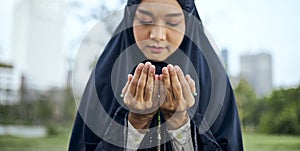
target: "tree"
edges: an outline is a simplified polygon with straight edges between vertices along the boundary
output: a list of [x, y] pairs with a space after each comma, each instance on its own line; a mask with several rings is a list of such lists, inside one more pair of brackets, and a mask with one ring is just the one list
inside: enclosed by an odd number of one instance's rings
[[242, 79], [239, 83], [235, 90], [235, 94], [239, 110], [239, 115], [241, 119], [242, 123], [243, 126], [247, 129], [255, 129], [259, 123], [259, 119], [262, 113], [265, 106], [264, 107], [264, 102], [260, 100], [257, 98], [255, 93], [251, 86], [246, 81]]
[[299, 135], [300, 133], [300, 86], [296, 87], [298, 88], [282, 89], [274, 91], [273, 91], [272, 95], [268, 98], [266, 98], [266, 102], [267, 106], [266, 110], [266, 114], [262, 115], [261, 119], [260, 120], [260, 126], [259, 124], [260, 131], [269, 133], [286, 134], [295, 134]]

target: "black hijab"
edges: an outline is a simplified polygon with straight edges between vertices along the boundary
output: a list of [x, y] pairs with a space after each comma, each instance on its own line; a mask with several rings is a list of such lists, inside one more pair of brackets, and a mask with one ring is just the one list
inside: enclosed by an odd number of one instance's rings
[[[149, 61], [156, 66], [156, 73], [160, 74], [162, 68], [168, 64], [174, 64], [178, 65], [196, 81], [196, 88], [199, 94], [196, 98], [196, 103], [189, 111], [191, 121], [194, 147], [195, 150], [243, 150], [240, 125], [235, 100], [232, 89], [223, 67], [216, 54], [212, 45], [207, 37], [193, 0], [177, 0], [184, 11], [185, 16], [186, 28], [184, 39], [177, 50], [163, 62], [155, 62], [147, 59], [136, 46], [132, 28], [133, 17], [137, 6], [141, 0], [128, 0], [123, 19], [117, 28], [111, 39], [106, 46], [93, 71], [87, 84], [78, 109], [78, 113], [76, 117], [70, 142], [69, 149], [73, 151], [90, 150], [122, 150], [122, 146], [126, 143], [126, 133], [123, 128], [127, 126], [127, 118], [128, 110], [120, 98], [121, 91], [127, 80], [127, 74], [132, 73], [138, 63]], [[156, 135], [151, 133], [143, 139], [143, 143], [147, 142], [151, 135]], [[150, 127], [155, 127], [157, 124], [155, 117]], [[165, 148], [171, 144], [166, 142]]]

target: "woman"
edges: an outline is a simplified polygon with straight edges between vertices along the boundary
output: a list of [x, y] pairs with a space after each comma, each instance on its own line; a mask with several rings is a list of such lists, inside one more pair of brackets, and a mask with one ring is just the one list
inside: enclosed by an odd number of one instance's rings
[[151, 150], [243, 150], [240, 126], [233, 92], [225, 73], [204, 30], [193, 0], [168, 0], [164, 1], [156, 0], [128, 0], [123, 19], [111, 40], [107, 45], [96, 66], [85, 89], [75, 122], [68, 150], [128, 150], [132, 149]]

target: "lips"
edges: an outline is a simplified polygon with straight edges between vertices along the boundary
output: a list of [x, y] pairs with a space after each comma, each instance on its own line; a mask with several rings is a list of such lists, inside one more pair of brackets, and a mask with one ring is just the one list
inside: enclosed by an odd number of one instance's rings
[[153, 53], [160, 53], [166, 49], [166, 47], [158, 46], [153, 46], [149, 45], [148, 47], [151, 51]]

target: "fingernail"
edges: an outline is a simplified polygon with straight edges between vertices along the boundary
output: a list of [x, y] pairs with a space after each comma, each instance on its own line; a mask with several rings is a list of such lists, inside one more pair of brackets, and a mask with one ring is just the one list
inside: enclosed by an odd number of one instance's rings
[[139, 63], [138, 68], [139, 69], [143, 69], [143, 63]]
[[175, 69], [178, 73], [180, 70], [179, 66], [176, 65], [175, 68]]
[[168, 65], [168, 69], [171, 71], [173, 71], [173, 66], [172, 65]]
[[152, 64], [150, 62], [146, 62], [145, 65], [150, 66]]
[[155, 69], [155, 66], [151, 65], [150, 68], [150, 72], [154, 73]]
[[168, 70], [165, 66], [162, 70], [163, 70], [163, 73], [168, 74]]

